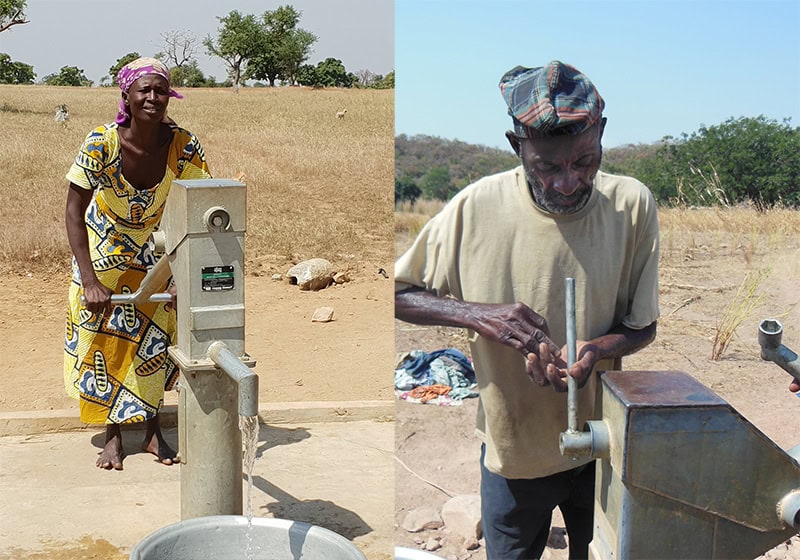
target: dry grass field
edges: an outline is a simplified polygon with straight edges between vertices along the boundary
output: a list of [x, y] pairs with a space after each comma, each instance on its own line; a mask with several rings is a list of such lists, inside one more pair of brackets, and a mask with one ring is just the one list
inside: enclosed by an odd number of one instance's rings
[[[179, 125], [195, 133], [203, 144], [213, 176], [224, 178], [246, 173], [249, 207], [247, 241], [249, 262], [256, 270], [262, 260], [277, 257], [293, 260], [324, 255], [342, 269], [363, 258], [386, 259], [393, 255], [391, 218], [393, 194], [393, 90], [313, 90], [305, 88], [242, 88], [237, 95], [228, 89], [184, 89], [184, 100], [171, 100], [169, 113]], [[117, 88], [82, 88], [0, 85], [0, 221], [0, 267], [62, 267], [70, 261], [63, 224], [66, 183], [64, 176], [86, 134], [97, 125], [113, 121], [119, 97]], [[65, 127], [54, 121], [56, 105], [67, 104], [71, 118]], [[347, 108], [346, 119], [336, 119], [336, 112]]]

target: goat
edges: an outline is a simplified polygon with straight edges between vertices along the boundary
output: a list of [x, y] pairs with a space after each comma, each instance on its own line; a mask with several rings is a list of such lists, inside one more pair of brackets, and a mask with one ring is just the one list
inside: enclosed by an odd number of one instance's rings
[[336, 113], [336, 118], [339, 119], [343, 119], [347, 111], [346, 109], [343, 110]]
[[65, 127], [67, 126], [67, 122], [70, 118], [67, 106], [64, 104], [62, 104], [55, 107], [55, 122], [61, 123]]

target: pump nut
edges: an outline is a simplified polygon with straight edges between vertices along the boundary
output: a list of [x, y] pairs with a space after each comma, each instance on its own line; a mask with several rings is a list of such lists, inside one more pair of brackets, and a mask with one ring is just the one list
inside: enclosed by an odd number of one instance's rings
[[226, 231], [230, 228], [231, 218], [227, 210], [221, 207], [215, 206], [217, 207], [212, 207], [207, 210], [204, 215], [204, 221], [210, 231], [215, 231], [219, 232]]

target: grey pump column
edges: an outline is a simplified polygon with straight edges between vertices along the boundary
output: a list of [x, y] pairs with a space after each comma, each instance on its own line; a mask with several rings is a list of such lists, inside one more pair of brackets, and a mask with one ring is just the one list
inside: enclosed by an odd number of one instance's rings
[[243, 511], [242, 486], [242, 444], [239, 422], [240, 413], [249, 416], [257, 415], [258, 378], [248, 369], [255, 364], [245, 353], [244, 261], [244, 235], [246, 228], [246, 186], [238, 181], [224, 179], [176, 180], [172, 185], [162, 221], [164, 243], [177, 289], [177, 344], [169, 348], [169, 353], [181, 370], [179, 402], [179, 448], [181, 460], [181, 519], [213, 515], [241, 515]]

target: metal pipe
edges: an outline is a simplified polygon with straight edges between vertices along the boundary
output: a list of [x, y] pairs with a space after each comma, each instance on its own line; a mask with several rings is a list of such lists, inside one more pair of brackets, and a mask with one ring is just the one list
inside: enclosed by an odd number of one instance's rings
[[778, 517], [789, 527], [800, 533], [800, 490], [793, 490], [784, 496], [777, 505], [777, 509]]
[[[575, 303], [575, 278], [566, 278], [565, 286], [566, 294], [566, 323], [567, 355], [567, 363], [568, 373], [576, 360], [576, 323], [575, 318], [576, 314]], [[577, 426], [578, 422], [577, 414], [578, 400], [578, 393], [577, 380], [569, 374], [567, 375], [568, 395], [568, 432], [573, 433], [578, 432]]]
[[217, 340], [209, 346], [207, 356], [238, 385], [238, 408], [240, 416], [256, 416], [258, 412], [258, 376], [236, 356], [235, 356], [223, 342]]
[[758, 340], [761, 347], [761, 359], [774, 362], [790, 374], [797, 380], [800, 381], [800, 360], [797, 354], [785, 346], [781, 344], [783, 328], [782, 324], [776, 319], [764, 319], [759, 326]]
[[[173, 295], [165, 292], [160, 293], [155, 290], [162, 289], [172, 273], [167, 258], [162, 257], [147, 273], [142, 280], [136, 292], [131, 293], [113, 294], [110, 299], [112, 304], [117, 305], [132, 303], [138, 305], [149, 302], [151, 303], [168, 302], [172, 301]], [[86, 302], [85, 298], [82, 294], [80, 298], [81, 304], [85, 306]]]
[[[606, 454], [608, 450], [608, 430], [602, 422], [595, 427], [589, 426], [587, 431], [578, 431], [578, 388], [576, 379], [568, 374], [567, 379], [568, 394], [567, 398], [568, 426], [566, 431], [560, 433], [559, 447], [562, 454], [576, 460], [580, 458], [594, 457]], [[575, 278], [566, 278], [565, 286], [567, 357], [567, 363], [568, 371], [573, 366], [577, 358], [576, 306], [575, 301]]]

